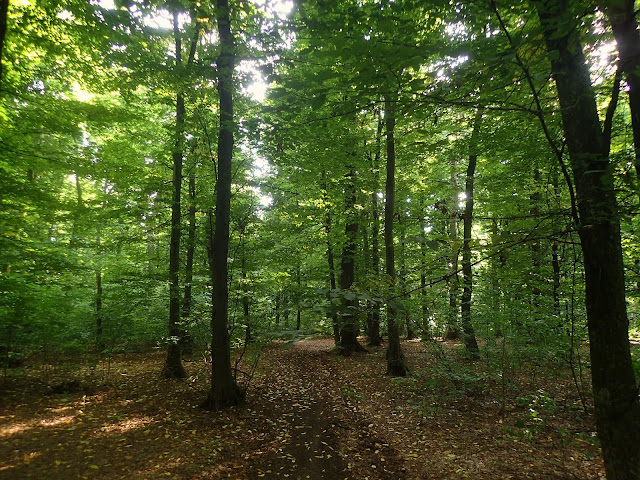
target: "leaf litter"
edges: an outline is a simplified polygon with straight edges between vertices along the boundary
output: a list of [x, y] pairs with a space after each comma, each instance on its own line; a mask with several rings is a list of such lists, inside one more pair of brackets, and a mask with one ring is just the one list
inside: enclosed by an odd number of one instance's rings
[[[49, 385], [42, 381], [42, 371], [36, 367], [0, 379], [0, 479], [42, 478], [63, 479], [145, 479], [168, 478], [193, 479], [390, 479], [590, 479], [604, 478], [604, 469], [594, 436], [594, 417], [579, 410], [567, 376], [536, 377], [536, 386], [529, 385], [530, 375], [512, 375], [508, 399], [496, 378], [482, 376], [482, 361], [475, 367], [478, 372], [464, 375], [443, 374], [437, 359], [422, 342], [404, 342], [403, 347], [413, 374], [401, 380], [385, 376], [384, 348], [344, 358], [335, 353], [331, 339], [300, 340], [284, 350], [275, 342], [265, 348], [245, 405], [212, 414], [197, 407], [207, 389], [207, 365], [194, 362], [187, 365], [191, 376], [188, 382], [158, 379], [163, 359], [162, 352], [124, 356], [109, 361], [109, 368], [47, 374]], [[442, 346], [465, 370], [471, 368], [455, 358], [455, 345]], [[66, 382], [71, 388], [51, 389]]]

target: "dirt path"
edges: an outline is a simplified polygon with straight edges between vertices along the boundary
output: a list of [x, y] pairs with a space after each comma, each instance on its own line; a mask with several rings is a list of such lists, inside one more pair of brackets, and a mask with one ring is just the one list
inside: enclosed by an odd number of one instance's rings
[[[267, 379], [267, 387], [273, 403], [265, 405], [265, 411], [259, 412], [267, 417], [273, 415], [279, 423], [279, 438], [274, 438], [272, 447], [262, 457], [253, 457], [248, 465], [247, 472], [249, 478], [257, 478], [262, 474], [312, 480], [366, 478], [359, 475], [364, 465], [368, 471], [367, 478], [405, 478], [402, 470], [390, 471], [390, 467], [397, 468], [399, 463], [382, 458], [387, 463], [380, 466], [381, 477], [374, 475], [380, 460], [379, 450], [372, 441], [373, 435], [368, 430], [366, 422], [350, 404], [350, 392], [343, 388], [332, 361], [332, 341], [324, 339], [296, 342], [288, 348], [273, 353], [280, 367], [277, 378]], [[268, 412], [275, 405], [282, 407], [281, 412]], [[356, 449], [363, 450], [356, 456], [351, 456], [350, 451]]]

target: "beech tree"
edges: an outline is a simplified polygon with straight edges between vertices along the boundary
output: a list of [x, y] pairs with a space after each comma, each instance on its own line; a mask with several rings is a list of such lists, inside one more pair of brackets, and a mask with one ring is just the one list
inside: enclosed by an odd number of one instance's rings
[[556, 84], [576, 192], [578, 227], [585, 264], [586, 302], [589, 332], [593, 384], [597, 423], [608, 480], [636, 479], [640, 474], [640, 452], [637, 447], [640, 437], [640, 403], [630, 352], [620, 231], [619, 213], [608, 155], [610, 138], [606, 138], [602, 129], [588, 71], [578, 33], [578, 18], [565, 0], [534, 3], [542, 25], [553, 77]]
[[235, 57], [235, 47], [234, 38], [231, 28], [230, 8], [228, 0], [218, 0], [216, 11], [218, 31], [220, 39], [220, 49], [216, 65], [218, 76], [218, 89], [220, 113], [217, 155], [218, 163], [218, 171], [216, 187], [215, 230], [212, 240], [210, 264], [213, 288], [211, 328], [212, 336], [211, 350], [212, 356], [212, 372], [211, 389], [203, 404], [204, 408], [214, 410], [238, 404], [243, 400], [244, 394], [237, 385], [231, 370], [229, 328], [228, 323], [228, 275], [229, 229], [231, 206], [232, 161], [234, 145], [233, 88], [233, 77]]

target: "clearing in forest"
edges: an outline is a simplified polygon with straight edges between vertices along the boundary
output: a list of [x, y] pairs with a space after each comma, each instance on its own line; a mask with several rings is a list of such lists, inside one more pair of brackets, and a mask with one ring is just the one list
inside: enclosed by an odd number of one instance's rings
[[186, 364], [191, 377], [185, 382], [158, 379], [163, 353], [122, 356], [107, 363], [73, 369], [68, 366], [36, 366], [23, 370], [11, 370], [0, 382], [0, 479], [47, 478], [155, 479], [160, 478], [203, 479], [252, 479], [267, 478], [316, 479], [590, 479], [604, 477], [601, 458], [593, 436], [593, 416], [583, 412], [569, 373], [522, 362], [498, 374], [486, 359], [473, 363], [465, 361], [454, 344], [407, 342], [402, 344], [414, 373], [406, 379], [385, 377], [384, 349], [342, 358], [333, 351], [332, 339], [313, 339], [265, 346], [244, 406], [213, 414], [196, 407], [206, 394], [206, 366], [197, 361]]

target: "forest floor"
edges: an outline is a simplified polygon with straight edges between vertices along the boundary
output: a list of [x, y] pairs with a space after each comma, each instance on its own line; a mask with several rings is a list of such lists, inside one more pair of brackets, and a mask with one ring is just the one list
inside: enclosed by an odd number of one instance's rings
[[[582, 479], [604, 478], [602, 462], [595, 439], [593, 415], [583, 411], [570, 369], [533, 364], [513, 357], [510, 362], [501, 361], [499, 372], [486, 357], [473, 363], [465, 360], [456, 344], [407, 341], [402, 344], [413, 373], [409, 378], [395, 379], [385, 375], [384, 348], [372, 348], [369, 353], [343, 358], [333, 350], [332, 339], [318, 338], [294, 342], [276, 342], [260, 348], [259, 364], [243, 406], [216, 413], [206, 412], [197, 406], [205, 397], [208, 380], [203, 360], [186, 363], [190, 377], [185, 381], [159, 379], [163, 353], [124, 355], [92, 364], [45, 366], [8, 370], [0, 381], [0, 479], [120, 479], [238, 479], [283, 478], [316, 480], [365, 479]], [[243, 361], [243, 370], [248, 370], [259, 350], [255, 348]]]

